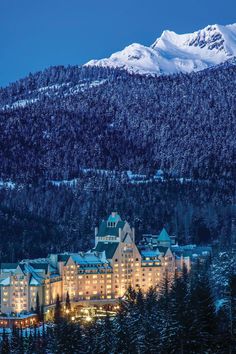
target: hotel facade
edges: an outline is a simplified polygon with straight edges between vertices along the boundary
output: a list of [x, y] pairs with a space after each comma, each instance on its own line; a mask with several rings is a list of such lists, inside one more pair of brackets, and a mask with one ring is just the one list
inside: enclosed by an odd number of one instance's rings
[[122, 297], [130, 285], [135, 289], [141, 288], [145, 293], [152, 286], [159, 290], [165, 276], [173, 277], [176, 270], [181, 272], [184, 263], [190, 269], [194, 259], [208, 257], [211, 251], [210, 247], [200, 248], [194, 245], [182, 246], [176, 245], [174, 239], [170, 237], [164, 228], [159, 235], [144, 235], [138, 246], [135, 242], [135, 230], [114, 211], [107, 220], [103, 220], [95, 231], [95, 247], [87, 252], [52, 254], [45, 258], [29, 260], [23, 260], [18, 263], [2, 263], [0, 269], [0, 307], [1, 313], [8, 314], [15, 313], [19, 314], [32, 311], [36, 308], [37, 296], [41, 306], [46, 310], [55, 305], [57, 294], [64, 302], [68, 293], [72, 304], [83, 304], [110, 303]]

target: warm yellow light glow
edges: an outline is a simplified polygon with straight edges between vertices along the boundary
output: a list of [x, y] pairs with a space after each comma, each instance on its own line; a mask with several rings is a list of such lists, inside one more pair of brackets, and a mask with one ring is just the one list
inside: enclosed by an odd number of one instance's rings
[[90, 316], [88, 316], [85, 318], [87, 322], [91, 322], [92, 321], [92, 317]]

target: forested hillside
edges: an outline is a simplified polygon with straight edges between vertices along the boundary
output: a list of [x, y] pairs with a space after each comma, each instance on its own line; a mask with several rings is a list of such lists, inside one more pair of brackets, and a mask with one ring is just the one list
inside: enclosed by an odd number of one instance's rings
[[129, 170], [153, 173], [157, 168], [161, 168], [167, 173], [173, 175], [205, 179], [224, 178], [231, 179], [235, 177], [236, 94], [235, 86], [236, 76], [236, 66], [229, 63], [213, 69], [193, 74], [161, 77], [156, 78], [129, 74], [123, 71], [105, 69], [101, 68], [55, 67], [29, 77], [1, 90], [0, 95], [0, 161], [1, 177], [5, 179], [24, 182], [55, 179], [69, 179], [78, 176], [79, 169], [88, 167], [111, 170]]
[[[175, 233], [180, 242], [216, 243], [221, 248], [230, 247], [232, 239], [232, 222], [235, 199], [236, 93], [236, 67], [232, 61], [222, 65], [202, 72], [185, 75], [151, 77], [129, 74], [124, 71], [92, 67], [53, 67], [28, 77], [0, 90], [0, 252], [1, 260], [15, 260], [25, 257], [45, 256], [50, 252], [57, 251], [87, 249], [93, 246], [94, 226], [111, 211], [116, 210], [136, 227], [137, 239], [145, 232], [158, 232], [164, 224], [171, 233]], [[130, 172], [145, 176], [143, 181], [131, 180], [128, 176]], [[164, 170], [164, 180], [154, 180], [157, 169]], [[76, 183], [69, 183], [74, 178]], [[7, 188], [6, 181], [11, 181]]]
[[51, 252], [87, 250], [94, 246], [94, 227], [113, 210], [117, 210], [136, 230], [136, 241], [140, 239], [143, 233], [158, 233], [164, 225], [170, 233], [176, 235], [179, 243], [188, 243], [213, 244], [219, 249], [229, 249], [232, 243], [233, 228], [232, 220], [236, 212], [232, 206], [234, 185], [230, 184], [196, 184], [191, 182], [181, 183], [176, 181], [152, 182], [141, 184], [133, 184], [127, 181], [111, 180], [91, 174], [86, 179], [82, 178], [73, 186], [62, 185], [56, 186], [49, 184], [34, 186], [19, 186], [12, 189], [0, 189], [0, 225], [1, 259], [5, 261], [31, 257], [44, 256]]

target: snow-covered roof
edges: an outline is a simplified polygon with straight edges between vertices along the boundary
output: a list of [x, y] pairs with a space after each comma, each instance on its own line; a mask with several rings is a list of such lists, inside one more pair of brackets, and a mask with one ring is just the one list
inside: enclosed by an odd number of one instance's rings
[[10, 277], [8, 277], [0, 281], [0, 285], [2, 286], [6, 286], [10, 285]]
[[71, 257], [73, 261], [77, 264], [82, 265], [103, 265], [104, 263], [108, 263], [108, 261], [104, 259], [104, 255], [102, 253], [88, 252], [86, 253], [71, 254]]
[[155, 250], [141, 250], [141, 253], [142, 257], [156, 257], [160, 255], [160, 252], [157, 250], [153, 251]]
[[40, 283], [39, 280], [36, 279], [32, 276], [29, 284], [35, 286], [37, 286], [41, 285], [41, 281]]

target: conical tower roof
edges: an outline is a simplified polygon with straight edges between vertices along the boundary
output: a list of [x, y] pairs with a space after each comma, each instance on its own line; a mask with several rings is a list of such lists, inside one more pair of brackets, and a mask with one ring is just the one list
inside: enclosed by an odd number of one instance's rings
[[157, 241], [164, 242], [169, 242], [171, 241], [170, 237], [167, 232], [165, 228], [164, 227], [158, 237]]

